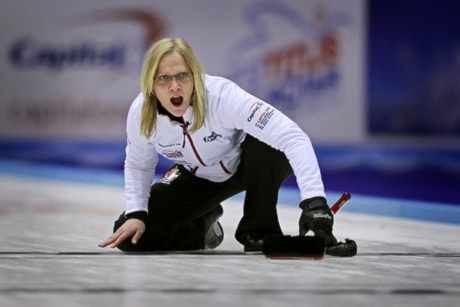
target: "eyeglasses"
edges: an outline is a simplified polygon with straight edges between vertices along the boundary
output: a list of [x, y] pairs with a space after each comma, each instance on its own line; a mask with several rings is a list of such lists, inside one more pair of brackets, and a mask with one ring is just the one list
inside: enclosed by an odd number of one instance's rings
[[193, 74], [192, 72], [181, 72], [175, 75], [163, 75], [157, 76], [153, 79], [156, 81], [161, 84], [168, 84], [173, 80], [171, 79], [175, 78], [177, 82], [184, 82], [190, 80], [190, 79]]

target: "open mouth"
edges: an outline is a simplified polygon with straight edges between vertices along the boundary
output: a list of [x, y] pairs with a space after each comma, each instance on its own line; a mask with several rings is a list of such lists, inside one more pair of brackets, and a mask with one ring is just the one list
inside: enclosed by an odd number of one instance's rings
[[181, 96], [174, 96], [176, 97], [171, 97], [170, 101], [174, 106], [178, 106], [182, 104], [183, 100], [183, 97]]

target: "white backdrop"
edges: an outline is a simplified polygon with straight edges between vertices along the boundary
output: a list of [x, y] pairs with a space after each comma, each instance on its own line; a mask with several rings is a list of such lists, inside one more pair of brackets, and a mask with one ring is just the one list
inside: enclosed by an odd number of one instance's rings
[[364, 64], [365, 8], [364, 0], [284, 0], [272, 1], [250, 0], [220, 1], [206, 0], [184, 1], [180, 0], [158, 1], [139, 0], [125, 1], [55, 1], [51, 0], [31, 1], [2, 0], [0, 11], [0, 139], [18, 139], [79, 141], [124, 140], [126, 110], [139, 90], [139, 77], [142, 58], [148, 46], [157, 39], [166, 36], [183, 37], [192, 44], [207, 73], [231, 78], [248, 91], [273, 104], [287, 113], [317, 142], [356, 142], [366, 139], [364, 97]]

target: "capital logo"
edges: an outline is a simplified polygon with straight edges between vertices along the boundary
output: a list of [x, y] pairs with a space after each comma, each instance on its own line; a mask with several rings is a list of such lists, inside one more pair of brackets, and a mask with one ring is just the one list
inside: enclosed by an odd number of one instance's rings
[[[28, 36], [18, 37], [10, 46], [8, 54], [10, 64], [21, 69], [44, 69], [59, 70], [79, 67], [92, 68], [104, 68], [117, 69], [128, 66], [133, 57], [139, 57], [139, 63], [147, 47], [161, 36], [164, 30], [164, 22], [155, 12], [132, 8], [117, 8], [98, 11], [94, 11], [82, 16], [77, 16], [63, 24], [61, 30], [71, 26], [71, 31], [80, 26], [97, 25], [114, 22], [119, 23], [136, 23], [143, 29], [144, 33], [141, 50], [135, 50], [139, 46], [134, 46], [125, 40], [116, 39], [102, 42], [98, 40], [87, 38], [70, 42], [61, 40], [52, 42], [48, 41], [52, 34], [42, 38]], [[82, 32], [84, 36], [92, 34], [89, 32]]]
[[175, 151], [166, 153], [165, 152], [165, 156], [170, 159], [175, 159], [184, 157], [183, 156], [183, 155], [182, 151], [178, 150]]
[[260, 109], [262, 105], [262, 102], [258, 101], [256, 102], [255, 102], [251, 105], [248, 118], [247, 119], [248, 123], [249, 122], [253, 119], [255, 115]]

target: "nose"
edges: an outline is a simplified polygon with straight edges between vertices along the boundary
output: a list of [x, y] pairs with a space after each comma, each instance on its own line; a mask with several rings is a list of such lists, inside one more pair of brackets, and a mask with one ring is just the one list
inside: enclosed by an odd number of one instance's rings
[[177, 82], [175, 77], [173, 77], [170, 84], [169, 89], [169, 90], [174, 92], [175, 91], [179, 90], [180, 88], [180, 86], [178, 82]]

